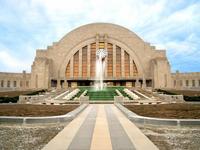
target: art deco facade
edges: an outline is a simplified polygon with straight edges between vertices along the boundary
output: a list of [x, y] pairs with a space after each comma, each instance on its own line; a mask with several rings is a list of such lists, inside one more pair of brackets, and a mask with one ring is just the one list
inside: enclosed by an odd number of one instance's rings
[[[165, 88], [174, 88], [174, 76], [170, 70], [170, 65], [166, 56], [166, 50], [157, 50], [155, 47], [144, 41], [133, 32], [123, 27], [117, 25], [105, 23], [95, 23], [82, 26], [72, 31], [65, 36], [58, 42], [53, 43], [52, 46], [48, 46], [47, 49], [37, 50], [35, 59], [32, 65], [31, 73], [27, 75], [26, 79], [30, 86], [24, 86], [24, 88], [38, 88], [65, 87], [87, 86], [89, 85], [94, 85], [96, 65], [96, 51], [99, 49], [105, 49], [109, 53], [105, 59], [105, 70], [104, 79], [108, 86], [120, 86], [120, 85], [132, 87]], [[6, 77], [2, 78], [0, 73], [0, 79], [7, 81]]]

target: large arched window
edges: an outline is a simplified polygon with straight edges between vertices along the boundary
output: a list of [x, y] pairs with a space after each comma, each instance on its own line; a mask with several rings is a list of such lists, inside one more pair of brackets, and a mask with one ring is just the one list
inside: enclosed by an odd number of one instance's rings
[[86, 79], [89, 77], [90, 79], [94, 79], [95, 77], [96, 63], [96, 51], [99, 49], [106, 49], [108, 53], [107, 57], [106, 58], [106, 62], [105, 79], [115, 79], [132, 78], [138, 75], [138, 70], [136, 65], [134, 61], [126, 50], [121, 48], [122, 47], [109, 43], [100, 42], [98, 43], [92, 43], [86, 46], [83, 46], [80, 50], [76, 51], [72, 57], [67, 64], [65, 73], [66, 75], [66, 79]]

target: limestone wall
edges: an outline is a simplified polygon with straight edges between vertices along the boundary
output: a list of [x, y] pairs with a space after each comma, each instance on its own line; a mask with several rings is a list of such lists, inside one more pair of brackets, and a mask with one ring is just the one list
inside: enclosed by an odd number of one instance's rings
[[171, 73], [170, 66], [168, 60], [164, 57], [158, 57], [154, 59], [153, 59], [151, 63], [152, 65], [152, 75], [154, 80], [153, 85], [154, 83], [153, 87], [156, 88], [170, 88], [172, 87], [171, 82], [171, 76], [170, 71]]
[[[146, 79], [155, 81], [153, 86], [158, 87], [170, 87], [171, 85], [170, 65], [169, 64], [166, 57], [165, 50], [156, 50], [156, 48], [148, 43], [144, 41], [133, 32], [123, 27], [114, 24], [104, 23], [95, 23], [93, 24], [85, 25], [75, 29], [62, 38], [59, 42], [54, 43], [45, 50], [37, 50], [36, 54], [36, 58], [32, 66], [31, 86], [37, 88], [46, 88], [50, 87], [50, 80], [53, 79], [58, 81], [59, 84], [61, 80], [67, 80], [66, 75], [66, 68], [70, 60], [73, 61], [73, 57], [76, 52], [81, 50], [84, 46], [90, 47], [90, 43], [95, 43], [103, 41], [106, 43], [111, 43], [115, 46], [119, 46], [122, 50], [127, 52], [130, 56], [130, 60], [135, 62], [138, 70], [138, 75], [134, 77], [134, 80], [145, 80]], [[152, 64], [153, 59], [156, 63]], [[87, 78], [91, 79], [90, 74]], [[90, 67], [90, 63], [86, 66]], [[69, 65], [73, 67], [72, 63]], [[119, 68], [112, 68], [115, 70]], [[80, 63], [79, 66], [83, 66]], [[124, 74], [123, 70], [121, 74]], [[51, 60], [51, 63], [48, 62]], [[130, 66], [132, 65], [130, 62]]]
[[0, 91], [4, 91], [17, 90], [23, 90], [30, 89], [30, 83], [31, 75], [30, 73], [26, 73], [24, 70], [22, 73], [10, 73], [0, 72]]
[[200, 72], [183, 73], [181, 73], [177, 71], [178, 72], [174, 73], [171, 74], [172, 78], [172, 82], [173, 88], [183, 90], [187, 89], [194, 90], [200, 90]]
[[[31, 88], [46, 89], [48, 89], [50, 86], [50, 78], [51, 80], [53, 70], [52, 65], [52, 60], [47, 58], [46, 57], [42, 55], [43, 56], [36, 57], [32, 66], [31, 77]], [[43, 52], [42, 54], [44, 54]]]

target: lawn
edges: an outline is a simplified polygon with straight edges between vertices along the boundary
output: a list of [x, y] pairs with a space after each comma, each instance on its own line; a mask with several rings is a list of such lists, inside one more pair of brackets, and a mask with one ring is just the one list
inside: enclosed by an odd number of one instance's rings
[[121, 91], [121, 89], [122, 91], [124, 87], [109, 87], [105, 88], [102, 90], [95, 90], [94, 88], [90, 87], [79, 87], [82, 91], [82, 89], [87, 90], [88, 90], [87, 95], [88, 97], [89, 95], [89, 99], [93, 101], [108, 100], [114, 100], [114, 96], [117, 96], [117, 93], [114, 91], [117, 89]]

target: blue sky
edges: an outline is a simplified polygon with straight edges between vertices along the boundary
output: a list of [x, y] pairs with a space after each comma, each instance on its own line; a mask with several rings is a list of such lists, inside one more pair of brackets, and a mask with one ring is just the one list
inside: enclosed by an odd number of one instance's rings
[[133, 31], [145, 41], [150, 43], [160, 49], [166, 49], [168, 58], [173, 72], [177, 70], [184, 72], [200, 72], [200, 1], [196, 0], [114, 0], [44, 0], [0, 0], [0, 72], [21, 72], [22, 70], [31, 71], [31, 65], [35, 56], [36, 49], [40, 49], [45, 48], [53, 42], [58, 41], [68, 32], [82, 25], [95, 22], [107, 22], [121, 25]]

